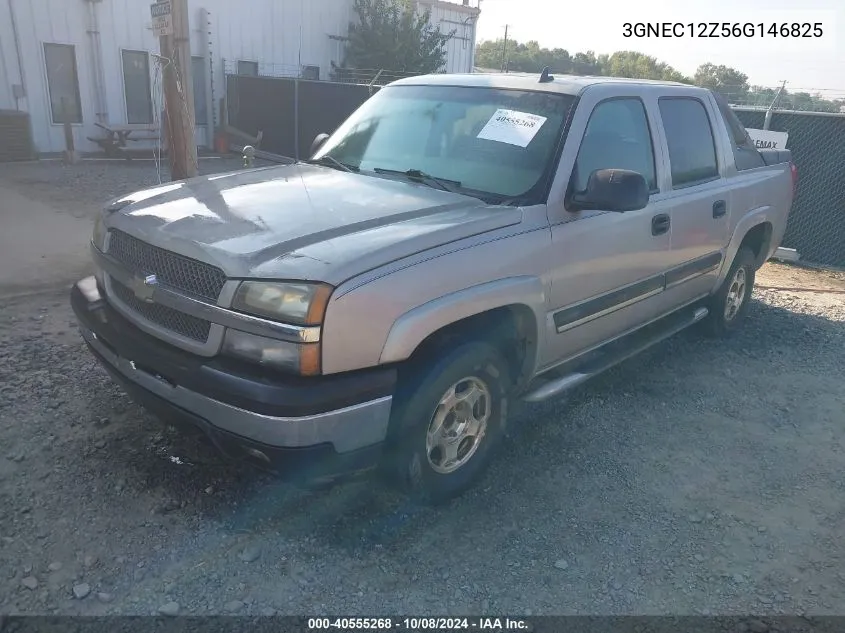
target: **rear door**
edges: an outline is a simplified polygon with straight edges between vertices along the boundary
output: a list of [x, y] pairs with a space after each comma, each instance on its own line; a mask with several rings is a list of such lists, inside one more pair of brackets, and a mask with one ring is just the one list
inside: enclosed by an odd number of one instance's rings
[[721, 132], [721, 120], [708, 93], [699, 90], [667, 96], [660, 96], [657, 100], [661, 134], [668, 165], [664, 185], [671, 208], [671, 250], [666, 272], [666, 290], [674, 290], [673, 295], [680, 302], [691, 300], [712, 290], [717, 280], [728, 241], [731, 195], [726, 175], [727, 165], [717, 141]]

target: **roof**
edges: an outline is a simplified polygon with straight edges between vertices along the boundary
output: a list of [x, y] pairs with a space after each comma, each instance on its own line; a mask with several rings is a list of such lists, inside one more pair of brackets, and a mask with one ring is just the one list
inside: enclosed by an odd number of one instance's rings
[[433, 74], [417, 76], [399, 80], [389, 85], [433, 85], [522, 89], [539, 88], [545, 91], [576, 95], [591, 85], [604, 84], [635, 84], [642, 85], [692, 87], [687, 84], [677, 82], [597, 76], [555, 75], [552, 81], [545, 83], [539, 83], [540, 73], [468, 73], [466, 74]]
[[471, 6], [468, 4], [464, 4], [462, 0], [417, 0], [420, 5], [424, 5], [442, 8], [446, 10], [452, 10], [464, 13], [468, 13], [472, 15], [476, 15], [480, 14], [480, 8], [477, 6]]

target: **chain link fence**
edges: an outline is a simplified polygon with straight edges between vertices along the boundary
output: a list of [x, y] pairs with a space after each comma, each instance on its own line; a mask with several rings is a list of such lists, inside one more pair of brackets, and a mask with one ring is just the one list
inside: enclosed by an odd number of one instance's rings
[[[782, 246], [797, 250], [801, 259], [816, 264], [845, 268], [845, 114], [773, 110], [768, 129], [789, 134], [786, 148], [791, 150], [798, 172], [798, 188]], [[735, 106], [734, 111], [747, 128], [765, 129], [766, 109]]]
[[228, 126], [254, 138], [261, 135], [260, 149], [281, 156], [296, 160], [309, 157], [312, 141], [321, 133], [331, 133], [380, 87], [372, 85], [326, 81], [304, 80], [298, 77], [276, 77], [227, 74], [226, 79], [226, 115]]
[[384, 85], [415, 74], [385, 69], [348, 69], [333, 67], [327, 77], [318, 66], [280, 64], [223, 59], [223, 65], [226, 82], [226, 115], [229, 126], [253, 136], [262, 133], [261, 149], [278, 155], [297, 159], [307, 156], [316, 134], [334, 131], [349, 115]]
[[223, 59], [224, 75], [231, 76], [246, 76], [272, 78], [293, 78], [316, 81], [328, 81], [338, 83], [373, 86], [384, 86], [394, 81], [414, 76], [418, 74], [388, 69], [365, 69], [333, 67], [326, 75], [319, 66], [311, 65], [295, 65], [233, 60]]

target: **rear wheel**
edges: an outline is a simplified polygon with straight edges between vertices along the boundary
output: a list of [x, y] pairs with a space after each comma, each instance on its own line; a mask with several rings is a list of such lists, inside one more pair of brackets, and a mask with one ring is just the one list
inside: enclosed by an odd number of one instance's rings
[[389, 469], [394, 481], [414, 497], [429, 503], [439, 503], [454, 497], [468, 489], [488, 466], [503, 438], [506, 426], [509, 378], [507, 364], [496, 348], [484, 342], [472, 342], [464, 344], [430, 363], [420, 364], [406, 373], [392, 418], [388, 453]]
[[709, 313], [704, 322], [707, 332], [713, 336], [725, 336], [730, 334], [742, 325], [748, 310], [756, 273], [756, 258], [751, 250], [747, 247], [741, 247], [735, 257], [730, 269], [718, 291], [713, 296], [708, 303]]

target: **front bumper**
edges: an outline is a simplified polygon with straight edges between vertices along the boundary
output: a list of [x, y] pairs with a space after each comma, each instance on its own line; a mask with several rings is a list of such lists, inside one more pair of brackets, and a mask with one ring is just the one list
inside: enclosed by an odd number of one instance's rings
[[377, 460], [386, 437], [397, 370], [389, 368], [310, 378], [284, 376], [229, 359], [200, 357], [166, 344], [135, 327], [105, 301], [93, 277], [76, 283], [71, 292], [71, 303], [87, 346], [120, 385], [139, 403], [171, 421], [189, 424], [202, 430], [225, 456], [244, 459], [285, 474], [302, 476], [307, 479], [330, 477], [367, 468]]

